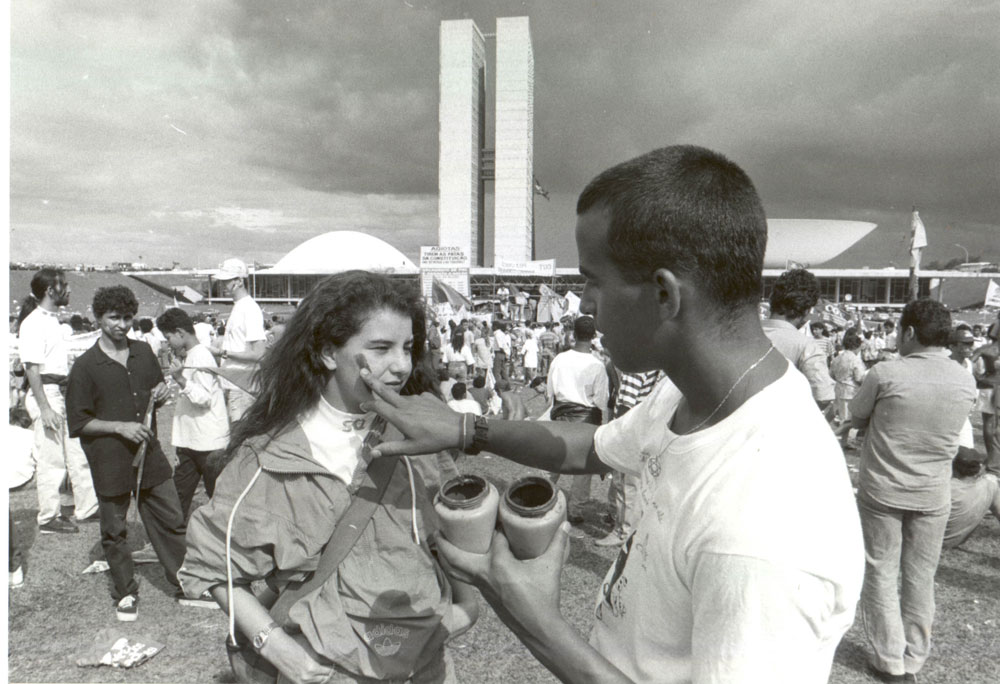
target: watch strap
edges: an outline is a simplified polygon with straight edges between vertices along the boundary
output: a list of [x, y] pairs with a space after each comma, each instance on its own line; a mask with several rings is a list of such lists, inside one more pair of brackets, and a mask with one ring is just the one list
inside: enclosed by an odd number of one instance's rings
[[466, 454], [473, 455], [479, 454], [485, 447], [487, 443], [489, 426], [487, 419], [482, 416], [474, 416], [474, 425], [472, 441], [471, 445], [464, 450]]

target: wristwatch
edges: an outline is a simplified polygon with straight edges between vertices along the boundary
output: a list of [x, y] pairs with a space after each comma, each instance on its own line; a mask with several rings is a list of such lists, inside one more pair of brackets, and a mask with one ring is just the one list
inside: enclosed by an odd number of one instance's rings
[[482, 416], [475, 416], [474, 421], [474, 431], [471, 445], [464, 450], [465, 454], [474, 455], [479, 454], [486, 445], [488, 434], [488, 422], [486, 418]]
[[273, 621], [253, 636], [251, 644], [254, 650], [259, 654], [266, 643], [271, 633], [276, 629], [280, 629], [280, 625]]

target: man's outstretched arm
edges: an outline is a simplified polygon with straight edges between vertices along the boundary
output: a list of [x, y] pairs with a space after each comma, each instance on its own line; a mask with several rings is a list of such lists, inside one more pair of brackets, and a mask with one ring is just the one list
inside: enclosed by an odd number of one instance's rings
[[[484, 449], [524, 465], [560, 473], [601, 473], [609, 470], [598, 458], [593, 446], [595, 426], [582, 423], [490, 420]], [[394, 425], [405, 436], [404, 440], [383, 443], [374, 451], [375, 455], [404, 455], [432, 453], [451, 448], [464, 448], [473, 442], [473, 423], [463, 414], [453, 411], [431, 394], [416, 396], [401, 396], [389, 390], [365, 370], [361, 376], [373, 392], [373, 401], [365, 403], [364, 409], [376, 411]]]

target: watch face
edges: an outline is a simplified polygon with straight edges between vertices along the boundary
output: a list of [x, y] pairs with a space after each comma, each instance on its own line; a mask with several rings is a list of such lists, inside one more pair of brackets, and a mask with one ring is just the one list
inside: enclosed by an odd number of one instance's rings
[[267, 638], [267, 634], [256, 634], [253, 639], [253, 645], [254, 649], [259, 651], [263, 646]]

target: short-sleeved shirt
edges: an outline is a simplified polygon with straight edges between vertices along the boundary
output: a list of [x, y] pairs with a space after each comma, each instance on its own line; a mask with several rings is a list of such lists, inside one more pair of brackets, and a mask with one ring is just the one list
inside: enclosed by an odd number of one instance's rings
[[782, 377], [767, 386], [719, 423], [688, 435], [677, 434], [669, 427], [682, 397], [679, 389], [665, 377], [642, 403], [595, 432], [594, 447], [602, 462], [639, 480], [640, 521], [601, 586], [590, 643], [635, 682], [827, 682], [837, 643], [851, 625], [862, 582], [864, 558], [859, 517], [842, 452], [801, 375], [790, 368]]
[[50, 312], [39, 306], [25, 318], [20, 327], [18, 345], [21, 362], [25, 364], [38, 364], [40, 373], [56, 375], [67, 375], [69, 370], [66, 339], [56, 313]]
[[790, 361], [807, 379], [812, 389], [814, 399], [818, 402], [835, 399], [834, 383], [829, 373], [826, 352], [818, 346], [814, 340], [805, 336], [790, 323], [779, 319], [769, 319], [762, 322], [762, 328], [777, 350]]
[[[223, 349], [231, 353], [241, 353], [247, 351], [251, 342], [266, 341], [266, 333], [263, 320], [263, 314], [258, 304], [249, 296], [245, 296], [234, 303], [231, 314], [226, 324], [226, 331], [223, 343]], [[223, 365], [230, 368], [241, 368], [248, 369], [253, 367], [254, 363], [226, 359]]]
[[991, 510], [1000, 490], [1000, 481], [993, 473], [984, 473], [977, 477], [959, 478], [953, 477], [951, 481], [951, 508], [945, 532], [943, 543], [944, 548], [952, 548], [964, 542], [978, 527], [987, 511]]
[[547, 377], [549, 395], [559, 402], [569, 402], [584, 406], [604, 409], [608, 405], [609, 387], [607, 374], [604, 364], [593, 355], [571, 349], [561, 353], [553, 359]]
[[[79, 438], [91, 469], [96, 492], [103, 496], [116, 496], [128, 493], [134, 488], [136, 475], [132, 462], [140, 446], [115, 434], [82, 435], [83, 427], [94, 419], [110, 421], [142, 422], [153, 388], [164, 380], [160, 366], [149, 345], [141, 341], [128, 340], [129, 353], [125, 367], [111, 358], [96, 343], [77, 359], [70, 374], [66, 399], [69, 436]], [[156, 486], [173, 475], [158, 439], [154, 438], [147, 446], [141, 489], [147, 489]], [[156, 432], [155, 412], [151, 428]]]
[[968, 372], [952, 360], [945, 349], [935, 349], [906, 355], [899, 360], [881, 362], [870, 369], [849, 405], [852, 417], [869, 420], [860, 460], [859, 491], [882, 505], [906, 510], [927, 511], [938, 510], [949, 505], [949, 481], [951, 477], [951, 462], [958, 450], [961, 431], [976, 398], [975, 382]]

